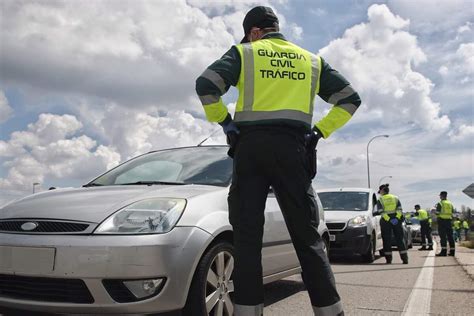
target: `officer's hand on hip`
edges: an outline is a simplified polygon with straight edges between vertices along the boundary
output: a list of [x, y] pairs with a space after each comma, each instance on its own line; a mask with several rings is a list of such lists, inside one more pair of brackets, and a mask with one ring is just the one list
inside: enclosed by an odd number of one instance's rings
[[235, 124], [231, 119], [230, 121], [222, 125], [223, 130], [226, 135], [227, 144], [231, 147], [230, 148], [228, 152], [228, 155], [233, 158], [234, 154], [234, 149], [238, 139], [239, 130]]

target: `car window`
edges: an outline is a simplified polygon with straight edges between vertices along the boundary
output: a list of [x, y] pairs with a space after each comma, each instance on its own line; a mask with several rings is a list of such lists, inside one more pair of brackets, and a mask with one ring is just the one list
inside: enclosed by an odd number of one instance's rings
[[324, 210], [338, 210], [361, 211], [366, 211], [368, 208], [369, 193], [365, 192], [344, 192], [319, 192], [318, 195], [321, 201]]
[[149, 153], [130, 160], [122, 164], [90, 182], [88, 185], [111, 185], [132, 184], [136, 183], [145, 184], [155, 182], [168, 182], [186, 184], [201, 184], [223, 186], [227, 186], [230, 182], [232, 174], [232, 159], [227, 156], [227, 152], [228, 148], [223, 146], [195, 147], [171, 149]]
[[175, 162], [167, 161], [151, 161], [135, 167], [117, 176], [114, 184], [118, 184], [131, 183], [142, 181], [144, 182], [149, 181], [156, 181], [156, 175], [159, 174], [160, 176], [160, 181], [169, 182], [176, 181], [183, 167], [181, 164]]

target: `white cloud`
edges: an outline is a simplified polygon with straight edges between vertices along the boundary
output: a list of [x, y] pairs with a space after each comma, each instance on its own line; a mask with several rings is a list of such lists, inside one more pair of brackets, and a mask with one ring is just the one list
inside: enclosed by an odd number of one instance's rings
[[470, 141], [472, 150], [472, 146], [474, 137], [474, 125], [469, 125], [463, 124], [459, 126], [459, 128], [455, 131], [451, 131], [448, 135], [453, 142], [461, 142], [465, 140], [466, 140]]
[[301, 27], [294, 23], [291, 23], [289, 27], [290, 31], [290, 38], [296, 40], [301, 40], [303, 35], [303, 30]]
[[368, 10], [368, 22], [356, 25], [346, 30], [342, 38], [334, 40], [327, 46], [320, 50], [320, 54], [336, 69], [346, 76], [360, 94], [365, 108], [372, 113], [379, 111], [384, 112], [380, 121], [388, 127], [394, 124], [405, 125], [412, 122], [426, 129], [439, 130], [444, 130], [449, 127], [450, 121], [448, 117], [440, 114], [440, 107], [430, 96], [433, 84], [429, 79], [412, 68], [426, 61], [426, 56], [418, 45], [416, 37], [407, 31], [410, 22], [392, 13], [386, 5], [372, 5]]
[[463, 25], [459, 27], [458, 27], [457, 31], [458, 33], [462, 33], [471, 31], [471, 27], [472, 23], [470, 22], [465, 22], [467, 23]]
[[104, 115], [100, 123], [103, 128], [104, 133], [103, 137], [110, 143], [117, 147], [122, 156], [128, 158], [153, 150], [172, 147], [187, 146], [197, 145], [202, 140], [211, 134], [212, 131], [219, 127], [206, 121], [207, 120], [197, 118], [192, 115], [181, 110], [174, 110], [164, 113], [147, 113], [142, 111], [126, 110], [115, 105], [110, 105]]
[[36, 122], [28, 125], [27, 131], [19, 131], [12, 133], [9, 141], [0, 141], [0, 155], [7, 158], [3, 165], [8, 171], [5, 177], [0, 179], [0, 189], [7, 190], [29, 191], [32, 182], [44, 183], [67, 179], [79, 181], [84, 181], [100, 172], [117, 164], [120, 160], [120, 155], [112, 148], [104, 146], [97, 146], [97, 142], [85, 135], [75, 136], [80, 130], [82, 125], [73, 115], [65, 115], [41, 114]]
[[10, 106], [7, 98], [2, 90], [0, 90], [0, 124], [8, 120], [11, 116], [13, 112], [12, 108]]

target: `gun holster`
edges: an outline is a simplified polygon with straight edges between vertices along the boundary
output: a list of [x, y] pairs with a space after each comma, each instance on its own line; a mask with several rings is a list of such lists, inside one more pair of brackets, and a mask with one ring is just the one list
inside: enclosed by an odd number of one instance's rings
[[306, 144], [305, 142], [307, 160], [308, 160], [309, 171], [311, 179], [312, 179], [316, 176], [317, 172], [317, 151], [316, 147], [319, 140], [319, 139], [316, 135], [312, 134], [311, 136], [306, 139]]
[[237, 144], [238, 140], [238, 134], [235, 132], [228, 132], [226, 135], [226, 139], [228, 146], [229, 144], [229, 149], [227, 153], [229, 157], [233, 158], [234, 156], [235, 148]]

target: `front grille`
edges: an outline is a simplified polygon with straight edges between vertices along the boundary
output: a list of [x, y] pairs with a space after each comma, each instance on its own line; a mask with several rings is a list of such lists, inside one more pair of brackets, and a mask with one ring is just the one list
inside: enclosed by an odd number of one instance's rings
[[329, 230], [343, 230], [345, 228], [346, 224], [345, 222], [339, 222], [341, 223], [335, 222], [329, 223], [327, 222], [326, 224]]
[[[46, 220], [24, 219], [19, 220], [0, 220], [0, 231], [9, 232], [37, 233], [78, 233], [86, 231], [89, 225], [88, 223], [83, 223], [73, 222], [54, 220]], [[26, 230], [22, 229], [22, 225], [26, 223], [33, 223], [37, 225], [34, 229], [30, 230]]]
[[65, 279], [34, 277], [28, 277], [12, 275], [0, 275], [0, 297], [27, 300], [50, 302], [52, 302], [86, 304], [92, 304], [94, 300], [89, 291], [86, 285], [82, 280], [76, 279]]

